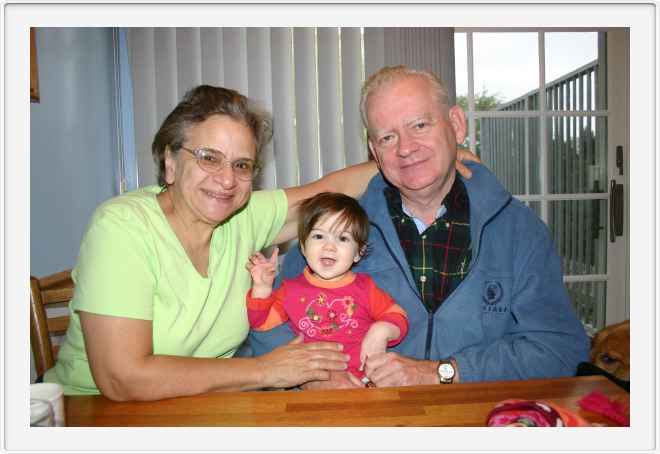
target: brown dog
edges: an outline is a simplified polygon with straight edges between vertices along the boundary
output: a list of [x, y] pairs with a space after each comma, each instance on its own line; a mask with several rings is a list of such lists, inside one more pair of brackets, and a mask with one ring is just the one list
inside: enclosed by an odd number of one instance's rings
[[622, 322], [610, 325], [600, 330], [592, 340], [590, 362], [594, 365], [625, 381], [630, 381], [630, 321], [627, 320]]

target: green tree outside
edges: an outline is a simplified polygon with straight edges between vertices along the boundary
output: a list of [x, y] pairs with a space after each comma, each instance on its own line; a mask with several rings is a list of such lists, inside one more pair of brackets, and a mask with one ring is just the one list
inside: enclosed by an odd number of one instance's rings
[[[475, 95], [475, 109], [478, 111], [488, 111], [496, 109], [504, 103], [499, 92], [494, 94], [489, 94], [487, 88], [483, 87], [481, 92]], [[458, 95], [455, 103], [460, 106], [465, 110], [467, 110], [467, 95]]]
[[[503, 100], [499, 92], [492, 94], [489, 93], [486, 87], [483, 87], [481, 92], [475, 94], [475, 111], [490, 111], [495, 110], [503, 104]], [[481, 155], [480, 142], [481, 144], [480, 135], [480, 123], [477, 121], [475, 135], [476, 142], [474, 152], [479, 156]], [[456, 99], [456, 104], [461, 107], [467, 112], [468, 102], [467, 95], [458, 95]], [[466, 136], [463, 146], [471, 149], [469, 142], [469, 136]]]

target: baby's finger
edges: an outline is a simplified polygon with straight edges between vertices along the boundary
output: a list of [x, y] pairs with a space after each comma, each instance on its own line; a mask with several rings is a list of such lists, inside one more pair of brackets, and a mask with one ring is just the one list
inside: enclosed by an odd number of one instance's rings
[[362, 371], [363, 369], [364, 371], [364, 366], [368, 356], [366, 353], [361, 352], [360, 355], [360, 359], [361, 365], [358, 370]]
[[279, 248], [277, 247], [275, 247], [275, 248], [272, 255], [271, 256], [269, 262], [274, 265], [277, 263], [277, 260], [279, 252]]

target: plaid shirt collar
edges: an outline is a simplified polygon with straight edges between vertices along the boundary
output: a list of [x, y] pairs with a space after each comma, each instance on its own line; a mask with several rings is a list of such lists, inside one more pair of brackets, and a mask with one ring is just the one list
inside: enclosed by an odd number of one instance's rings
[[[469, 218], [469, 200], [465, 186], [457, 172], [454, 182], [448, 193], [443, 200], [437, 212], [436, 219], [436, 223], [441, 217], [443, 220], [450, 221], [456, 219], [462, 222]], [[384, 192], [387, 205], [391, 216], [394, 209], [400, 215], [416, 223], [419, 227], [422, 221], [413, 216], [403, 204], [400, 193], [394, 186], [388, 186]], [[420, 229], [420, 234], [424, 231]]]
[[444, 213], [440, 214], [433, 223], [420, 231], [421, 221], [417, 222], [404, 209], [399, 191], [392, 187], [385, 188], [385, 196], [390, 216], [398, 236], [400, 243], [423, 302], [429, 311], [433, 312], [439, 307], [466, 276], [471, 259], [471, 243], [469, 217], [469, 198], [464, 185], [458, 174], [453, 185], [443, 201]]

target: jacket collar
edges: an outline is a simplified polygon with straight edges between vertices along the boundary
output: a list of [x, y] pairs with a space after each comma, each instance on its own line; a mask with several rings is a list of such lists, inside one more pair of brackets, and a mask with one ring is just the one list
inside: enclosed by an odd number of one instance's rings
[[[480, 247], [481, 233], [485, 225], [512, 200], [512, 196], [500, 183], [492, 172], [482, 164], [467, 162], [466, 164], [472, 171], [473, 175], [471, 179], [466, 179], [461, 177], [469, 195], [471, 231], [473, 250], [473, 257], [477, 257]], [[401, 264], [406, 264], [404, 255], [398, 242], [398, 237], [391, 222], [384, 195], [384, 189], [390, 185], [380, 172], [370, 180], [366, 193], [359, 200], [368, 213], [370, 221], [373, 227], [382, 231], [387, 247], [391, 248], [397, 261]]]

